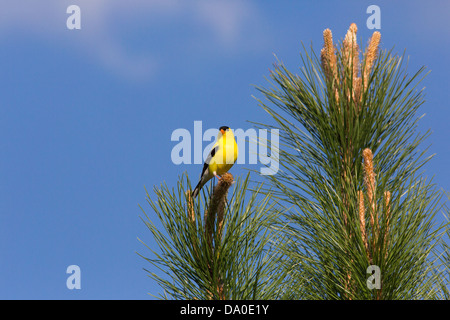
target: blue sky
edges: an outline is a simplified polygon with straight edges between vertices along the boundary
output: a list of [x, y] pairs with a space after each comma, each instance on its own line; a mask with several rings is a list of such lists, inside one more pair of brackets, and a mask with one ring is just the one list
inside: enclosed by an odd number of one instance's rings
[[[381, 46], [410, 56], [409, 71], [413, 72], [423, 65], [432, 71], [423, 83], [426, 88], [426, 102], [419, 111], [427, 115], [420, 123], [420, 130], [432, 129], [430, 153], [438, 154], [426, 167], [426, 173], [445, 190], [450, 191], [449, 95], [450, 3], [446, 1], [255, 1], [110, 0], [56, 1], [0, 0], [0, 299], [149, 299], [148, 292], [156, 294], [160, 291], [141, 268], [150, 266], [134, 252], [148, 253], [137, 237], [150, 244], [152, 237], [140, 219], [139, 203], [152, 215], [146, 201], [144, 186], [149, 190], [165, 181], [170, 187], [185, 170], [194, 181], [200, 173], [201, 165], [174, 165], [171, 161], [171, 133], [178, 128], [193, 130], [194, 121], [201, 120], [205, 129], [227, 125], [234, 128], [250, 128], [248, 121], [270, 121], [252, 96], [258, 94], [253, 85], [268, 86], [265, 78], [277, 55], [292, 71], [300, 66], [301, 41], [321, 49], [323, 29], [330, 28], [336, 40], [342, 38], [351, 22], [358, 24], [358, 39], [368, 40], [373, 31], [366, 28], [367, 7], [373, 3], [381, 7]], [[73, 263], [81, 268], [81, 290], [68, 290], [66, 268]], [[67, 30], [67, 6], [77, 4], [81, 10], [81, 30]], [[246, 173], [241, 165], [232, 168], [235, 175]]]

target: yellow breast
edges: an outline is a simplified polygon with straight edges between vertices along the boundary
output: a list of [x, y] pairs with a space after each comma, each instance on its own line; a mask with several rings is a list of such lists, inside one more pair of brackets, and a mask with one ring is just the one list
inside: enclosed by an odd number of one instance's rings
[[219, 175], [226, 173], [233, 165], [236, 161], [238, 156], [238, 147], [232, 132], [227, 132], [227, 134], [222, 136], [218, 141], [219, 149], [210, 163], [209, 168], [210, 173], [215, 172]]

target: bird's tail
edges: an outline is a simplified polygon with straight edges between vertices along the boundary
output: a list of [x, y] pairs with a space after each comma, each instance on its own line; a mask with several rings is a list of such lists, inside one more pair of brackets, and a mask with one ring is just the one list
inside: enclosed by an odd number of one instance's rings
[[202, 181], [199, 181], [199, 182], [195, 188], [194, 189], [191, 195], [193, 199], [196, 198], [200, 190], [203, 186]]

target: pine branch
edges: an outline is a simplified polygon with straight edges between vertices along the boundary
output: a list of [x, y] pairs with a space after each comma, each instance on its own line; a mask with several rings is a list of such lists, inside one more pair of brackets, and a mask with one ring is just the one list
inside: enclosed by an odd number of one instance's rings
[[[216, 249], [213, 243], [214, 233], [215, 233], [215, 245], [219, 247], [222, 240], [222, 235], [224, 220], [224, 214], [228, 190], [234, 182], [233, 176], [226, 172], [219, 180], [217, 185], [215, 186], [209, 206], [204, 215], [206, 238], [213, 257], [218, 260], [219, 258], [220, 251]], [[218, 278], [213, 280], [217, 287], [216, 292], [219, 299], [222, 300], [226, 299], [223, 287], [223, 281], [218, 274]], [[213, 278], [214, 274], [212, 266], [214, 261], [211, 261], [209, 268], [211, 278]], [[210, 301], [215, 296], [208, 291], [208, 296], [210, 296]], [[214, 232], [214, 225], [216, 222], [216, 227]], [[217, 224], [216, 221], [216, 214], [217, 216]]]
[[[380, 48], [381, 33], [374, 32], [364, 53], [360, 50], [356, 37], [357, 27], [352, 23], [342, 43], [334, 44], [331, 29], [323, 32], [324, 43], [319, 59], [312, 49], [301, 55], [300, 75], [292, 73], [279, 61], [271, 72], [272, 85], [269, 89], [258, 88], [267, 101], [259, 100], [260, 105], [275, 121], [275, 125], [258, 124], [263, 128], [279, 129], [280, 143], [280, 169], [277, 175], [265, 177], [270, 181], [271, 192], [289, 208], [279, 227], [288, 243], [283, 247], [287, 272], [295, 275], [289, 296], [314, 299], [404, 299], [429, 297], [438, 286], [440, 272], [434, 272], [433, 253], [441, 239], [440, 227], [433, 228], [435, 215], [442, 207], [442, 193], [424, 177], [420, 169], [432, 158], [418, 148], [430, 133], [417, 133], [418, 109], [423, 103], [423, 91], [418, 89], [424, 67], [411, 76], [407, 74], [404, 64], [405, 59]], [[373, 263], [382, 269], [382, 289], [370, 291], [366, 284], [366, 268]]]
[[[149, 229], [157, 249], [151, 249], [151, 258], [141, 256], [159, 271], [156, 272], [148, 270], [149, 275], [159, 284], [164, 291], [163, 299], [274, 299], [280, 296], [283, 290], [283, 279], [276, 268], [272, 246], [273, 233], [268, 227], [280, 213], [274, 203], [270, 203], [271, 195], [261, 195], [259, 187], [252, 192], [250, 197], [246, 197], [249, 180], [249, 176], [242, 182], [239, 178], [235, 184], [232, 174], [222, 176], [215, 188], [212, 197], [207, 197], [205, 187], [194, 202], [190, 194], [190, 183], [187, 176], [180, 180], [177, 188], [171, 190], [165, 185], [155, 189], [156, 201], [152, 200], [147, 193], [148, 202], [159, 220], [158, 227], [146, 213], [143, 220]], [[227, 194], [232, 183], [235, 187], [229, 201], [227, 201]]]

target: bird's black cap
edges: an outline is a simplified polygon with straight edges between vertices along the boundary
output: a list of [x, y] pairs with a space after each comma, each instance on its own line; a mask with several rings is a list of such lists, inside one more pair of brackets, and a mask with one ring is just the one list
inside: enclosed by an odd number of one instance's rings
[[219, 129], [219, 131], [224, 130], [225, 130], [225, 131], [229, 129], [229, 127], [227, 126], [221, 126]]

